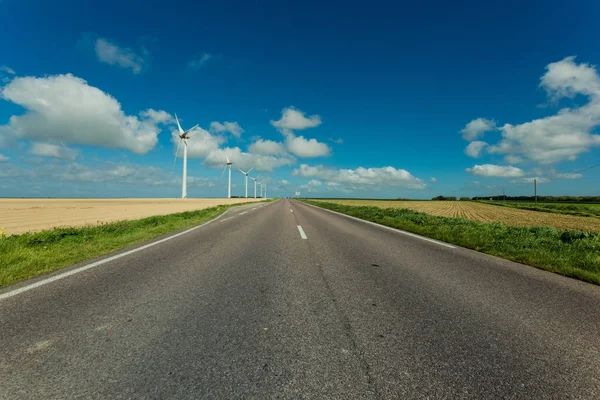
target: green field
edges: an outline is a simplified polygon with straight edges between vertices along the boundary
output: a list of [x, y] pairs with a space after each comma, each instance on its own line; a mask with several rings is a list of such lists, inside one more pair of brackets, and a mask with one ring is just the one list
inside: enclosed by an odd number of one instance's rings
[[404, 208], [382, 208], [374, 206], [353, 206], [321, 201], [304, 200], [306, 203], [388, 226], [404, 230], [482, 252], [600, 285], [600, 232], [588, 232], [576, 230], [565, 230], [547, 226], [529, 227], [508, 226], [501, 222], [485, 223], [459, 218], [435, 216]]
[[165, 234], [192, 227], [212, 219], [218, 216], [236, 204], [209, 208], [200, 210], [145, 218], [136, 220], [114, 222], [94, 226], [71, 228], [59, 228], [32, 233], [27, 233], [5, 237], [0, 235], [0, 287], [8, 285], [81, 262], [132, 245], [141, 243], [158, 237]]
[[543, 202], [533, 203], [535, 202], [501, 201], [480, 201], [480, 202], [499, 206], [516, 208], [534, 211], [539, 211], [564, 214], [570, 215], [600, 217], [600, 204], [588, 203], [561, 203]]

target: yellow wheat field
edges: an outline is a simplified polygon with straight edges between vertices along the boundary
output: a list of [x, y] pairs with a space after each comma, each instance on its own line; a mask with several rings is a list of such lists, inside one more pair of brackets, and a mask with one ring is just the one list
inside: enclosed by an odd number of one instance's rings
[[562, 229], [577, 229], [589, 231], [600, 231], [600, 218], [575, 216], [516, 209], [512, 208], [467, 201], [396, 201], [374, 200], [325, 200], [327, 201], [346, 205], [375, 206], [386, 208], [405, 208], [437, 216], [458, 217], [481, 222], [492, 222], [496, 221], [515, 226], [550, 226]]
[[71, 227], [125, 220], [139, 219], [145, 217], [197, 210], [222, 205], [255, 201], [254, 199], [246, 199], [236, 198], [234, 199], [0, 199], [0, 231], [5, 232], [9, 235], [67, 226]]

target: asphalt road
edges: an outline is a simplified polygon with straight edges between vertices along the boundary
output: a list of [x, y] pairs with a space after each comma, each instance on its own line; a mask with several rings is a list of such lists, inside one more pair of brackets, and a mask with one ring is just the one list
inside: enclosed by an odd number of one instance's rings
[[282, 200], [262, 206], [251, 205], [232, 210], [216, 221], [175, 238], [51, 282], [41, 279], [0, 292], [0, 399], [109, 398], [199, 399], [204, 398], [313, 398], [318, 399], [383, 398], [388, 399], [491, 398], [600, 398], [600, 288], [464, 249], [444, 245], [344, 217], [291, 200]]

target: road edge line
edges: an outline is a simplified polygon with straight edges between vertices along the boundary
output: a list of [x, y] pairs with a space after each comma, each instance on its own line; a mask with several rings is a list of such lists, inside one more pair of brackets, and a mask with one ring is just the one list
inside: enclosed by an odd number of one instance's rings
[[409, 232], [396, 228], [390, 227], [370, 221], [362, 219], [352, 216], [335, 211], [320, 207], [308, 203], [300, 202], [298, 203], [304, 204], [317, 209], [326, 211], [355, 220], [392, 231], [436, 244], [452, 249], [456, 249], [458, 247], [453, 245], [433, 239], [416, 234]]
[[181, 232], [175, 233], [169, 236], [135, 248], [97, 261], [53, 276], [19, 288], [2, 293], [0, 293], [0, 301], [10, 298], [17, 295], [65, 278], [78, 273], [104, 264], [146, 249], [165, 242], [186, 234], [212, 223], [218, 220], [229, 212], [232, 208], [228, 208], [225, 212], [210, 220]]

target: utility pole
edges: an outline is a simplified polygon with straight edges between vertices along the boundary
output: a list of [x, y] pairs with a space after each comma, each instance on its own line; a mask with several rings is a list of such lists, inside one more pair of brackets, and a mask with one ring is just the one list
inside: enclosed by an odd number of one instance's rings
[[535, 203], [537, 203], [537, 179], [534, 178], [534, 193]]

